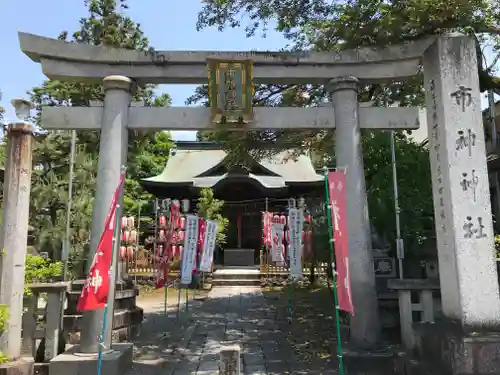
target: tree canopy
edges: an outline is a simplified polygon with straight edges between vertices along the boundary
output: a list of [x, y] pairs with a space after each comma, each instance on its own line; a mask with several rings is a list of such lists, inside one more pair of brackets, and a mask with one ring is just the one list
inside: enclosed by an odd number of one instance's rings
[[[271, 27], [286, 37], [288, 44], [283, 50], [337, 51], [367, 46], [378, 46], [401, 43], [454, 30], [474, 36], [477, 42], [478, 70], [481, 91], [491, 90], [500, 95], [500, 79], [497, 75], [497, 63], [500, 58], [500, 3], [483, 0], [397, 0], [343, 0], [205, 0], [198, 16], [197, 28], [216, 27], [220, 30], [228, 28], [244, 28], [248, 37], [260, 33], [265, 36]], [[415, 143], [402, 131], [396, 134], [396, 153], [402, 228], [407, 244], [415, 244], [434, 234], [430, 171], [427, 148]], [[390, 140], [388, 133], [363, 131], [364, 161], [371, 220], [375, 228], [390, 241], [395, 235], [395, 229]], [[264, 157], [270, 150], [256, 150], [253, 146], [256, 141], [265, 140], [277, 145], [275, 152], [285, 145], [294, 144], [296, 153], [311, 151], [327, 163], [334, 163], [335, 131], [319, 132], [270, 131], [242, 133], [219, 132], [200, 135], [220, 142], [237, 159], [242, 160], [247, 153], [256, 158]], [[364, 85], [360, 88], [359, 102], [370, 102], [377, 106], [422, 106], [425, 100], [421, 74], [411, 79], [384, 84]], [[329, 98], [323, 85], [257, 85], [254, 102], [255, 106], [315, 106]], [[187, 102], [208, 104], [206, 86], [200, 86]], [[491, 52], [493, 58], [486, 62], [485, 49]]]
[[[30, 223], [34, 245], [40, 251], [47, 251], [51, 257], [58, 258], [60, 254], [64, 235], [68, 194], [68, 178], [70, 159], [71, 131], [51, 131], [46, 134], [37, 136], [33, 155], [34, 173], [31, 192]], [[150, 46], [140, 27], [124, 14], [123, 10], [127, 8], [126, 0], [87, 0], [86, 4], [88, 8], [88, 15], [80, 20], [80, 28], [69, 37], [69, 33], [65, 31], [60, 34], [59, 39], [74, 43], [112, 46], [137, 50], [146, 50]], [[96, 176], [99, 145], [99, 132], [87, 131], [78, 131], [73, 183], [73, 206], [71, 218], [71, 241], [76, 259], [84, 258], [89, 242], [89, 234]], [[142, 133], [130, 131], [129, 136], [128, 165], [124, 199], [125, 215], [136, 215], [140, 204], [144, 216], [153, 211], [152, 197], [144, 191], [138, 182], [139, 179], [160, 173], [166, 162], [172, 142], [169, 134], [165, 132], [153, 133]], [[88, 106], [91, 100], [103, 100], [104, 96], [102, 85], [67, 82], [48, 80], [38, 87], [33, 88], [29, 94], [39, 114], [42, 106]], [[152, 86], [138, 88], [132, 100], [144, 101], [146, 106], [168, 106], [172, 102], [167, 94], [156, 96]]]

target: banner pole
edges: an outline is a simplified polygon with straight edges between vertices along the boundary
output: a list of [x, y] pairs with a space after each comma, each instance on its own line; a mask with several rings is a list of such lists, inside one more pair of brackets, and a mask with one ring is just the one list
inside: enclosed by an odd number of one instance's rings
[[337, 348], [338, 352], [337, 354], [339, 361], [339, 375], [344, 375], [343, 352], [342, 347], [340, 326], [339, 309], [338, 301], [337, 286], [336, 273], [334, 265], [334, 249], [333, 245], [334, 241], [332, 224], [331, 215], [330, 198], [329, 194], [328, 177], [328, 172], [326, 169], [325, 172], [324, 178], [325, 184], [325, 202], [329, 236], [330, 252], [330, 262], [332, 269], [333, 290], [334, 298], [334, 304], [336, 325], [337, 335]]
[[289, 272], [288, 279], [287, 291], [288, 309], [287, 307], [289, 318], [289, 322], [291, 323], [293, 319], [292, 312], [292, 292], [291, 285], [292, 281], [291, 274], [291, 246], [292, 241], [295, 241], [295, 239], [292, 239], [292, 236], [290, 224], [290, 208], [292, 208], [291, 200], [289, 200], [288, 203], [288, 231], [289, 235], [288, 252], [288, 268]]
[[171, 226], [175, 224], [171, 222], [170, 223], [172, 206], [170, 200], [167, 200], [167, 211], [165, 214], [166, 218], [168, 213], [168, 224], [164, 246], [163, 251], [162, 257], [164, 258], [164, 254], [167, 257], [166, 262], [165, 282], [164, 287], [164, 307], [165, 329], [165, 336], [167, 335], [168, 329], [168, 285], [169, 275], [168, 258], [172, 240], [171, 240], [170, 236], [171, 232]]
[[[269, 231], [267, 227], [266, 231], [267, 233], [263, 236], [266, 240], [264, 244], [266, 260], [266, 282], [269, 282], [270, 274], [270, 266], [269, 261], [270, 263], [269, 256], [269, 249], [267, 243], [267, 234]], [[266, 196], [265, 201], [265, 221], [267, 224], [268, 210], [268, 199]]]
[[[107, 321], [108, 310], [110, 294], [108, 291], [108, 294], [104, 310], [103, 323], [102, 329], [100, 337], [98, 356], [97, 369], [97, 375], [101, 375], [102, 364], [103, 358], [103, 351]], [[111, 267], [116, 266], [114, 265], [115, 251], [115, 245], [117, 242], [120, 220], [119, 211], [120, 205], [117, 204], [115, 210], [115, 222], [114, 233], [112, 243], [112, 252]], [[113, 281], [112, 278], [113, 271], [111, 270], [109, 271], [110, 284]], [[114, 295], [111, 297], [114, 298]]]

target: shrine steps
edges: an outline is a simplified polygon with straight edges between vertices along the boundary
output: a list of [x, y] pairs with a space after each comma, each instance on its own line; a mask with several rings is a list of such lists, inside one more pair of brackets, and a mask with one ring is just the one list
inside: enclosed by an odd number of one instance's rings
[[260, 272], [258, 268], [253, 266], [241, 267], [226, 267], [228, 266], [216, 269], [213, 274], [212, 285], [213, 287], [222, 286], [261, 286], [260, 277]]

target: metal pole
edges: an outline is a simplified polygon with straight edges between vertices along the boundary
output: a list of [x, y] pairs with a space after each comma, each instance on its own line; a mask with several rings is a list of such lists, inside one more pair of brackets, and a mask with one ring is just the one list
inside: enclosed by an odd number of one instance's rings
[[392, 130], [390, 134], [391, 144], [391, 154], [392, 164], [393, 180], [394, 198], [395, 210], [396, 232], [397, 237], [396, 240], [397, 250], [397, 254], [399, 270], [399, 278], [403, 280], [403, 266], [404, 252], [403, 241], [401, 237], [400, 220], [400, 211], [398, 194], [397, 173], [396, 165], [395, 146], [395, 138], [394, 133]]
[[[269, 262], [269, 251], [267, 243], [267, 241], [264, 245], [265, 249], [266, 265], [267, 274], [266, 277], [266, 282], [269, 282], [270, 267]], [[266, 196], [265, 201], [265, 211], [266, 219], [267, 221], [268, 209], [268, 199]], [[264, 237], [265, 238], [267, 238], [267, 232]]]
[[[141, 214], [141, 210], [143, 201], [141, 200], [139, 201], [138, 212], [137, 233], [136, 245], [136, 249], [134, 253], [134, 257], [133, 257], [135, 261], [134, 264], [134, 283], [137, 284], [137, 263], [138, 255], [140, 240], [140, 230]], [[156, 236], [155, 239], [156, 241]]]
[[74, 168], [76, 148], [76, 130], [72, 130], [71, 138], [70, 159], [69, 169], [68, 186], [68, 197], [66, 215], [66, 223], [65, 234], [63, 243], [62, 260], [64, 264], [63, 278], [66, 282], [67, 278], [69, 257], [70, 243], [71, 214], [72, 208], [73, 181]]
[[153, 252], [154, 250], [153, 259], [153, 265], [155, 271], [157, 268], [156, 259], [157, 261], [158, 253], [157, 241], [158, 239], [158, 213], [159, 207], [158, 198], [155, 198], [154, 205], [154, 215], [155, 219], [154, 224], [154, 235]]
[[[113, 244], [113, 252], [110, 277], [110, 282], [108, 294], [107, 309], [107, 314], [105, 314], [104, 319], [106, 326], [104, 332], [104, 342], [105, 347], [111, 348], [112, 342], [113, 323], [114, 317], [114, 312], [116, 289], [116, 284], [118, 280], [119, 252], [120, 245], [119, 234], [121, 230], [121, 220], [124, 211], [122, 204], [117, 204], [115, 213], [116, 217], [116, 225], [115, 230], [117, 234], [115, 234], [115, 240]], [[123, 202], [125, 180], [120, 188], [120, 197], [119, 202]], [[122, 166], [122, 172], [126, 168]]]

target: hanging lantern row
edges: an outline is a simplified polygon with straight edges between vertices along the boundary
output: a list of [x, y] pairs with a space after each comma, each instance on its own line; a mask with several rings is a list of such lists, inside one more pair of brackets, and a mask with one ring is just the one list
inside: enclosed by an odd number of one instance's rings
[[[278, 224], [286, 225], [287, 223], [287, 219], [285, 215], [274, 215], [273, 218], [273, 223]], [[305, 215], [304, 218], [305, 223], [310, 223], [311, 221], [311, 215]]]
[[122, 231], [121, 236], [121, 243], [126, 244], [135, 244], [137, 241], [137, 232], [134, 228], [134, 230], [126, 230]]
[[[179, 228], [182, 230], [186, 229], [185, 228], [185, 217], [179, 217], [179, 219], [174, 228]], [[162, 228], [167, 228], [167, 217], [162, 215], [159, 218], [159, 227]]]
[[121, 259], [123, 259], [132, 258], [134, 253], [134, 247], [130, 246], [120, 246], [119, 253]]
[[124, 215], [121, 220], [121, 228], [123, 229], [127, 228], [130, 229], [135, 228], [135, 217], [131, 216], [129, 217], [125, 217]]
[[[172, 242], [175, 243], [179, 242], [183, 242], [185, 238], [185, 231], [181, 230], [173, 232], [172, 238]], [[159, 238], [158, 236], [159, 241], [165, 241], [168, 239], [166, 238], [167, 232], [163, 229], [159, 231]]]
[[[172, 253], [171, 255], [174, 257], [179, 257], [182, 255], [183, 249], [183, 245], [172, 245], [171, 249]], [[163, 246], [161, 245], [159, 245], [157, 249], [157, 255], [158, 257], [162, 256], [163, 250]]]

